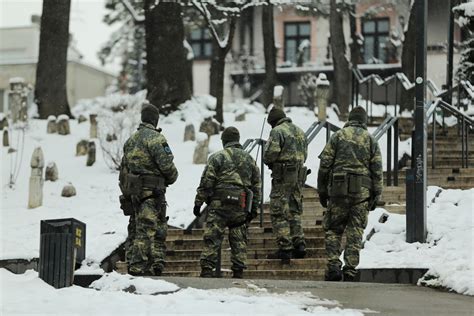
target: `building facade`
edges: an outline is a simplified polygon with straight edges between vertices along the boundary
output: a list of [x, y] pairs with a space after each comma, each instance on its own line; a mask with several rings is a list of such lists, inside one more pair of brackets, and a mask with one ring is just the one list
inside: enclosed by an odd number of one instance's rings
[[[0, 28], [0, 112], [6, 112], [8, 109], [8, 101], [9, 79], [16, 77], [20, 77], [24, 79], [26, 83], [34, 86], [36, 78], [36, 68], [39, 52], [39, 44], [40, 28], [38, 23], [35, 21], [29, 26]], [[115, 79], [115, 75], [83, 62], [82, 57], [74, 46], [70, 45], [68, 52], [67, 79], [66, 85], [67, 89], [68, 101], [71, 106], [75, 105], [79, 99], [91, 98], [104, 95], [107, 89]]]

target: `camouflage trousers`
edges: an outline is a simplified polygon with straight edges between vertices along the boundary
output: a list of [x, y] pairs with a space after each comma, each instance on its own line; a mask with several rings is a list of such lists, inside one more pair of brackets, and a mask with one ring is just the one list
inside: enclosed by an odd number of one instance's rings
[[302, 226], [301, 217], [303, 212], [302, 197], [302, 188], [298, 185], [289, 185], [272, 180], [272, 187], [270, 197], [270, 211], [273, 230], [279, 249], [284, 250], [292, 250], [294, 246], [297, 246], [301, 244], [305, 245], [304, 234]]
[[153, 198], [148, 198], [141, 203], [136, 209], [135, 216], [135, 226], [129, 224], [129, 228], [133, 231], [133, 226], [135, 230], [135, 235], [130, 246], [127, 250], [126, 257], [129, 263], [129, 271], [136, 273], [147, 273], [156, 270], [163, 270], [165, 261], [167, 227], [166, 208], [165, 204], [160, 205], [160, 200]]
[[[242, 210], [234, 211], [231, 210], [211, 209], [207, 215], [206, 226], [203, 238], [204, 240], [204, 247], [200, 259], [200, 264], [202, 269], [209, 269], [214, 270], [216, 266], [218, 258], [218, 253], [222, 243], [226, 227], [229, 227], [229, 231], [228, 238], [231, 249], [231, 254], [232, 270], [246, 269], [247, 253], [247, 239], [248, 231], [246, 223], [245, 225], [246, 214]], [[243, 226], [239, 224], [244, 223]]]
[[125, 243], [125, 247], [126, 261], [130, 263], [130, 258], [126, 256], [131, 255], [130, 249], [136, 233], [136, 226], [135, 228], [136, 223], [135, 214], [131, 214], [129, 217], [129, 222], [127, 228], [128, 235]]
[[325, 245], [328, 258], [328, 262], [327, 266], [328, 270], [335, 269], [341, 270], [342, 263], [339, 258], [341, 254], [341, 241], [344, 231], [346, 235], [346, 245], [344, 251], [344, 259], [345, 265], [343, 269], [345, 274], [354, 276], [356, 273], [356, 268], [359, 263], [359, 256], [362, 245], [362, 238], [364, 230], [367, 224], [369, 208], [369, 201], [354, 204], [346, 200], [331, 200], [324, 218], [323, 227], [325, 231]]

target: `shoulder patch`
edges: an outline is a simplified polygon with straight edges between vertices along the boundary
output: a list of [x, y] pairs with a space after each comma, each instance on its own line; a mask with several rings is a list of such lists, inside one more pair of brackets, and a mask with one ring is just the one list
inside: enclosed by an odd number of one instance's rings
[[165, 152], [170, 155], [172, 154], [171, 148], [169, 147], [168, 142], [167, 144], [166, 142], [162, 144], [163, 147]]

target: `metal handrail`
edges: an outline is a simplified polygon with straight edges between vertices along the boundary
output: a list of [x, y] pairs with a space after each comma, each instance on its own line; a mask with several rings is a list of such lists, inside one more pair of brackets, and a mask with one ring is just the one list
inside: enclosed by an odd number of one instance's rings
[[457, 118], [461, 123], [461, 128], [460, 126], [461, 134], [461, 162], [462, 168], [469, 168], [469, 151], [468, 147], [469, 141], [469, 130], [474, 130], [474, 121], [470, 117], [463, 113], [458, 109], [440, 98], [437, 98], [429, 107], [426, 112], [425, 119], [427, 123], [432, 116], [432, 142], [431, 147], [432, 162], [431, 160], [432, 169], [436, 169], [436, 153], [435, 149], [436, 137], [436, 117], [435, 113], [437, 108], [439, 107], [447, 111]]

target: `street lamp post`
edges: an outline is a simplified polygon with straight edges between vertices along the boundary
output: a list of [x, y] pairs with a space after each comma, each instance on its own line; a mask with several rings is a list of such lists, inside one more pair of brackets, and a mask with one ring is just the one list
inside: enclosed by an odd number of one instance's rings
[[[427, 35], [427, 0], [415, 0], [417, 27], [416, 40], [415, 75], [415, 98], [416, 102], [415, 109], [415, 127], [412, 152], [413, 166], [412, 170], [407, 174], [407, 242], [420, 242], [424, 243], [426, 240], [426, 186], [427, 172], [426, 168], [427, 136], [427, 131], [425, 121], [426, 72]], [[408, 183], [412, 183], [411, 188]]]

